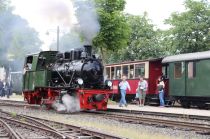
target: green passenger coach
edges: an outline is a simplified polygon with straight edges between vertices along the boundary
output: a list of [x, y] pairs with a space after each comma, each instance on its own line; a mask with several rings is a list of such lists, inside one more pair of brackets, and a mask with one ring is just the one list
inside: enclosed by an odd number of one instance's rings
[[196, 106], [200, 108], [203, 108], [210, 104], [210, 51], [204, 51], [206, 52], [202, 52], [183, 54], [165, 57], [162, 61], [163, 64], [168, 66], [169, 70], [168, 69], [169, 85], [169, 95], [176, 99], [183, 107], [187, 108], [191, 106]]

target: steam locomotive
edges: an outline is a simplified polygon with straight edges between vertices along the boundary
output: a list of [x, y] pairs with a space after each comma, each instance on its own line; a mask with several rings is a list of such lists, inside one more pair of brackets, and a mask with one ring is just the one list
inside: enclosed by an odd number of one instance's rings
[[112, 83], [108, 81], [106, 82], [104, 81], [103, 72], [103, 66], [101, 60], [95, 56], [92, 52], [92, 47], [89, 45], [85, 45], [84, 48], [81, 48], [62, 53], [57, 51], [43, 51], [36, 54], [32, 54], [27, 56], [25, 60], [23, 80], [23, 92], [25, 100], [30, 104], [36, 104], [45, 105], [51, 107], [55, 103], [63, 103], [62, 97], [67, 94], [73, 97], [79, 101], [79, 105], [81, 109], [88, 109], [105, 110], [107, 109], [108, 95], [111, 90]]

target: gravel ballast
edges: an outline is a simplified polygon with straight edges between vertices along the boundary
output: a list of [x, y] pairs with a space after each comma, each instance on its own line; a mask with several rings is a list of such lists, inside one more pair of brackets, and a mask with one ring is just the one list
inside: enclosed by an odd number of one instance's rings
[[108, 119], [102, 118], [104, 117], [95, 116], [91, 116], [83, 113], [65, 114], [59, 114], [52, 110], [43, 110], [27, 109], [15, 107], [1, 106], [0, 109], [13, 113], [28, 115], [55, 121], [84, 127], [91, 129], [97, 129], [97, 130], [117, 135], [129, 138], [136, 139], [148, 139], [152, 138], [161, 139], [178, 139], [176, 138], [184, 139], [188, 138], [193, 139], [206, 139], [210, 138], [210, 135], [204, 135], [197, 133], [194, 131], [181, 130], [179, 129], [160, 126], [158, 127], [154, 125], [147, 125], [137, 124], [125, 123], [114, 120]]

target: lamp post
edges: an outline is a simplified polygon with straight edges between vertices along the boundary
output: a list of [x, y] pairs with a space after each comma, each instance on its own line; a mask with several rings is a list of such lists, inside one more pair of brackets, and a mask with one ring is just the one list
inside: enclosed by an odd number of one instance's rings
[[[56, 30], [57, 36], [57, 51], [59, 51], [59, 43], [60, 29], [58, 25], [57, 28], [57, 32]], [[47, 35], [49, 35], [49, 31], [55, 32], [56, 31], [51, 29], [47, 31], [46, 34]]]
[[59, 26], [57, 26], [57, 51], [59, 51], [59, 35], [60, 31]]

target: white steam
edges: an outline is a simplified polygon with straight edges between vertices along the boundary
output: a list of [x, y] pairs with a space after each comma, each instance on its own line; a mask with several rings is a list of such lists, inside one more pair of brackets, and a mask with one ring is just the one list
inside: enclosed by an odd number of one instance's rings
[[79, 99], [77, 97], [68, 95], [69, 94], [65, 94], [62, 98], [62, 100], [63, 104], [59, 103], [55, 103], [52, 105], [55, 110], [60, 113], [67, 113], [65, 112], [70, 113], [79, 112], [80, 110], [80, 106]]
[[73, 6], [71, 1], [69, 0], [36, 0], [35, 5], [38, 6], [36, 10], [34, 10], [38, 12], [37, 15], [39, 15], [41, 19], [38, 20], [43, 20], [40, 22], [45, 22], [44, 24], [48, 25], [49, 28], [49, 25], [53, 25], [55, 26], [59, 25], [65, 27], [70, 27], [72, 23], [73, 17]]
[[100, 29], [100, 25], [98, 21], [98, 16], [96, 12], [96, 9], [95, 4], [93, 0], [74, 0], [73, 3], [73, 5], [75, 9], [75, 14], [78, 22], [80, 33], [81, 33], [85, 44], [92, 44], [92, 41], [95, 36], [96, 36]]

